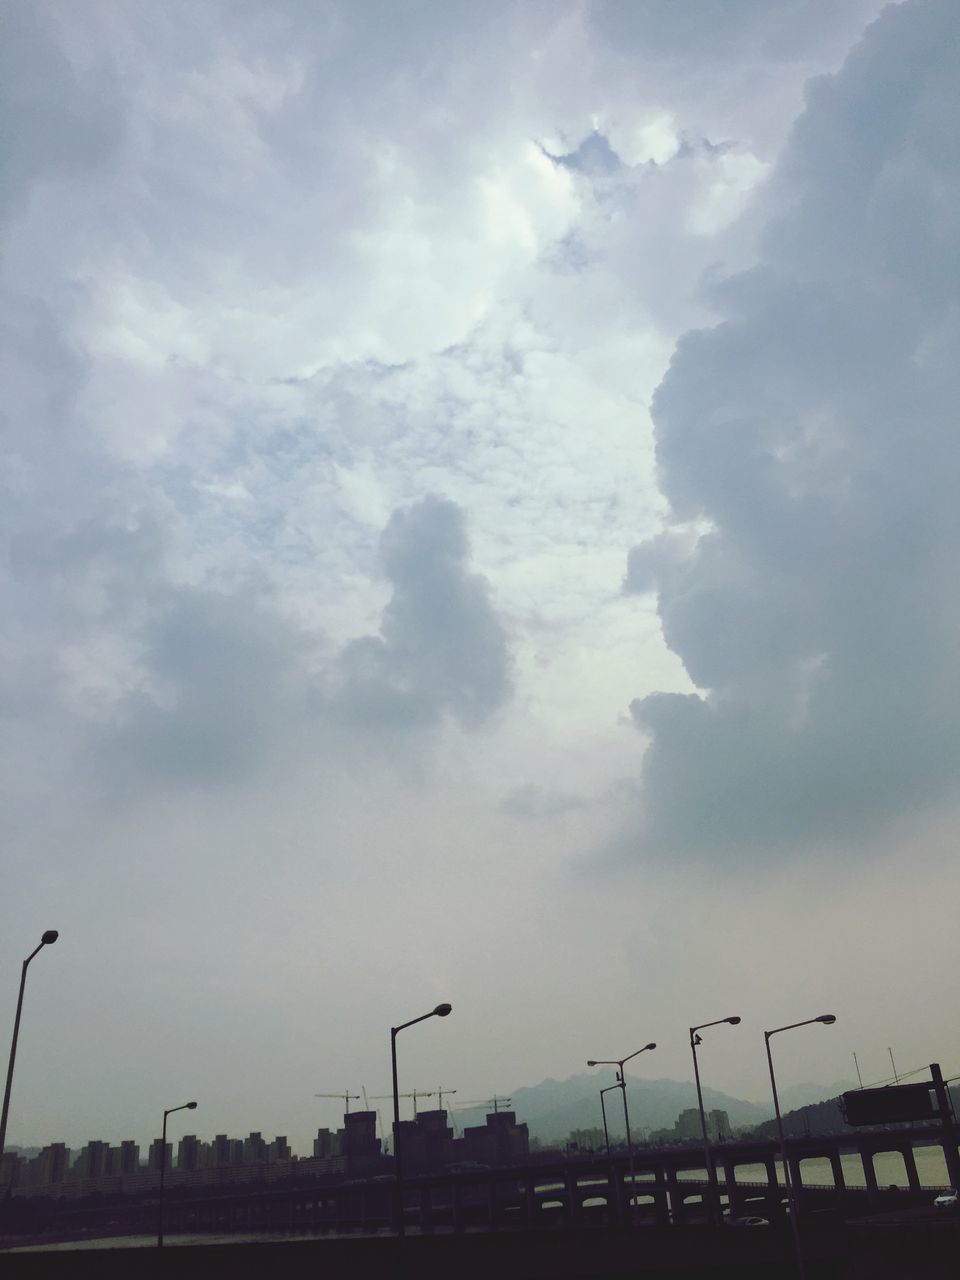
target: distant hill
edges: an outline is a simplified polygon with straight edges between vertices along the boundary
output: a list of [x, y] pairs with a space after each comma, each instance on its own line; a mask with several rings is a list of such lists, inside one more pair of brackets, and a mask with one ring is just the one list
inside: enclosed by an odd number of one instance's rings
[[[840, 1105], [839, 1094], [848, 1090], [851, 1086], [840, 1086], [835, 1097], [790, 1111], [784, 1111], [781, 1103], [784, 1133], [788, 1137], [815, 1136], [849, 1131]], [[777, 1137], [775, 1118], [756, 1126], [754, 1132], [758, 1137], [771, 1138]], [[955, 1115], [960, 1105], [960, 1090], [950, 1086], [949, 1093]]]
[[[602, 1122], [599, 1089], [615, 1083], [615, 1070], [608, 1069], [592, 1074], [580, 1074], [564, 1080], [546, 1079], [536, 1086], [516, 1088], [511, 1095], [511, 1109], [516, 1112], [518, 1121], [527, 1123], [531, 1137], [545, 1143], [560, 1143], [574, 1130], [600, 1127]], [[669, 1080], [644, 1080], [631, 1077], [627, 1072], [627, 1098], [632, 1131], [671, 1128], [681, 1110], [697, 1105], [695, 1083]], [[773, 1115], [773, 1108], [733, 1097], [711, 1088], [703, 1088], [706, 1109], [725, 1109], [734, 1127], [754, 1127]], [[611, 1094], [606, 1098], [608, 1125], [611, 1137], [623, 1138], [625, 1134], [621, 1101], [617, 1095]], [[483, 1107], [456, 1111], [457, 1125], [484, 1124], [487, 1109]]]
[[828, 1084], [819, 1084], [803, 1083], [778, 1089], [781, 1111], [792, 1111], [837, 1098], [843, 1093], [857, 1088], [857, 1083], [849, 1081], [841, 1081]]

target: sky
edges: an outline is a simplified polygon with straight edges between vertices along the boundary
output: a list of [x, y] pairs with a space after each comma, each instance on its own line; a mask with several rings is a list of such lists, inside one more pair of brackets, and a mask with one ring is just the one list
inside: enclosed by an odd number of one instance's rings
[[735, 1096], [767, 1101], [763, 1031], [832, 1011], [837, 1025], [803, 1027], [776, 1041], [781, 1082], [852, 1079], [855, 1051], [866, 1083], [935, 1061], [960, 1073], [960, 1031], [946, 1013], [960, 952], [956, 924], [960, 738], [958, 404], [960, 11], [953, 0], [684, 0], [359, 0], [3, 0], [0, 87], [7, 136], [0, 168], [3, 600], [0, 678], [0, 1043], [10, 1035], [20, 964], [48, 927], [62, 936], [31, 963], [8, 1131], [11, 1144], [154, 1137], [163, 1109], [196, 1098], [193, 1132], [286, 1134], [299, 1152], [343, 1110], [317, 1093], [389, 1091], [389, 1028], [450, 1000], [454, 1010], [399, 1037], [401, 1085], [479, 1100], [657, 1042], [636, 1074], [689, 1080], [688, 1027], [736, 1014], [743, 1023], [704, 1033], [703, 1082]]

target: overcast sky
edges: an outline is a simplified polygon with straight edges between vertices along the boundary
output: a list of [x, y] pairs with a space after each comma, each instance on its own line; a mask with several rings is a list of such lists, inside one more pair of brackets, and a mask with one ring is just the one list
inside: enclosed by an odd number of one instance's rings
[[783, 1082], [852, 1078], [854, 1050], [867, 1081], [934, 1062], [960, 1073], [960, 1034], [949, 1002], [960, 957], [956, 920], [960, 743], [958, 349], [960, 334], [958, 7], [954, 0], [548, 0], [166, 0], [3, 0], [0, 93], [6, 140], [0, 174], [2, 499], [0, 1037], [10, 1034], [20, 963], [47, 927], [62, 934], [31, 966], [7, 1139], [15, 1144], [154, 1137], [164, 1108], [197, 1098], [193, 1132], [284, 1133], [299, 1151], [343, 1109], [314, 1093], [389, 1089], [389, 1028], [449, 999], [455, 1011], [401, 1037], [401, 1087], [456, 1089], [469, 1102], [658, 1041], [637, 1072], [689, 1079], [688, 1025], [740, 1013], [743, 1025], [706, 1034], [704, 1083], [759, 1101], [768, 1096], [762, 1030], [832, 1011], [839, 1021], [778, 1040]]

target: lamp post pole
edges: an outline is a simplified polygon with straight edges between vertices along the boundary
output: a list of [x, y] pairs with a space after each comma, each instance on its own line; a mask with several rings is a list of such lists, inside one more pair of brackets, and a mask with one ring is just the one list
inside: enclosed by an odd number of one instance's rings
[[611, 1091], [620, 1087], [619, 1083], [600, 1089], [600, 1094], [604, 1134], [606, 1153], [609, 1158], [610, 1154], [610, 1146], [608, 1128], [605, 1110], [605, 1106], [604, 1097], [605, 1093]]
[[0, 1158], [4, 1153], [10, 1099], [26, 980], [28, 965], [44, 946], [51, 945], [58, 940], [58, 930], [48, 930], [43, 933], [40, 943], [30, 955], [23, 961], [16, 1012], [2, 1107], [0, 1114]]
[[644, 1051], [654, 1050], [657, 1046], [655, 1042], [651, 1042], [621, 1060], [588, 1060], [587, 1066], [606, 1065], [615, 1065], [617, 1069], [618, 1084], [621, 1089], [628, 1151], [630, 1190], [629, 1196], [630, 1216], [632, 1222], [635, 1212], [634, 1195], [634, 1155], [629, 1120], [624, 1071], [624, 1064]]
[[782, 1165], [787, 1192], [789, 1215], [797, 1269], [799, 1280], [807, 1280], [803, 1259], [799, 1227], [799, 1202], [787, 1158], [786, 1146], [770, 1044], [771, 1037], [783, 1031], [818, 1023], [831, 1026], [836, 1020], [835, 1015], [825, 1014], [793, 1024], [789, 1024], [764, 1033], [766, 1051], [774, 1103]]
[[719, 1221], [719, 1198], [715, 1167], [708, 1135], [696, 1049], [703, 1042], [698, 1032], [709, 1027], [726, 1024], [737, 1025], [741, 1022], [740, 1016], [731, 1016], [705, 1024], [701, 1024], [690, 1028], [690, 1043], [693, 1059], [698, 1106], [704, 1152], [705, 1167], [707, 1179], [708, 1220]]
[[429, 1012], [391, 1029], [391, 1054], [394, 1122], [393, 1137], [395, 1172], [395, 1212], [397, 1233], [401, 1238], [405, 1236], [400, 1131], [398, 1076], [396, 1049], [396, 1038], [399, 1032], [408, 1027], [434, 1016], [447, 1017], [453, 1008], [449, 1003], [441, 1003]]
[[170, 1114], [185, 1109], [196, 1109], [197, 1101], [191, 1101], [186, 1104], [163, 1110], [163, 1120], [160, 1159], [160, 1180], [158, 1206], [158, 1231], [157, 1246], [161, 1249], [164, 1245], [164, 1200], [167, 1140], [167, 1119]]

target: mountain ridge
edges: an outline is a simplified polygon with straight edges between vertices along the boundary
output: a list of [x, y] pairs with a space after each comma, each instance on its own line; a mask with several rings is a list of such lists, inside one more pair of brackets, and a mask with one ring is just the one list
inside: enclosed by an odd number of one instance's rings
[[[615, 1070], [609, 1069], [591, 1073], [582, 1073], [560, 1080], [548, 1076], [537, 1085], [516, 1087], [510, 1094], [510, 1110], [515, 1112], [519, 1123], [527, 1123], [531, 1139], [552, 1143], [563, 1142], [573, 1130], [603, 1127], [599, 1090], [615, 1083]], [[631, 1130], [635, 1132], [672, 1128], [680, 1112], [697, 1106], [695, 1082], [663, 1078], [651, 1080], [626, 1074], [626, 1081]], [[733, 1128], [753, 1128], [774, 1117], [773, 1105], [738, 1098], [706, 1085], [702, 1090], [705, 1110], [725, 1110]], [[781, 1108], [789, 1109], [831, 1099], [848, 1087], [845, 1083], [827, 1085], [801, 1084], [781, 1090]], [[621, 1100], [607, 1095], [607, 1124], [611, 1138], [626, 1137]], [[459, 1109], [455, 1114], [459, 1125], [484, 1124], [488, 1108]]]

